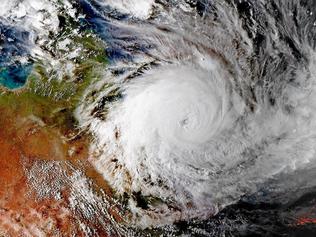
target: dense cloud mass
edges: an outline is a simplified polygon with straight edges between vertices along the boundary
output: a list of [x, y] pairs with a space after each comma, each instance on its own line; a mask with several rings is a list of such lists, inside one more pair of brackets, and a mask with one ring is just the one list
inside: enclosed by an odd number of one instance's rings
[[[283, 175], [290, 175], [301, 170], [314, 169], [316, 144], [315, 103], [316, 56], [315, 51], [315, 20], [313, 4], [276, 1], [238, 2], [223, 1], [201, 2], [185, 4], [178, 0], [168, 4], [155, 4], [150, 1], [143, 1], [146, 6], [152, 3], [148, 13], [148, 21], [137, 20], [137, 11], [134, 18], [118, 23], [119, 36], [113, 38], [113, 44], [120, 45], [124, 53], [132, 55], [133, 60], [114, 63], [105, 76], [105, 82], [111, 82], [111, 86], [105, 88], [100, 81], [89, 89], [98, 91], [97, 99], [92, 102], [87, 91], [87, 100], [77, 109], [77, 116], [83, 126], [88, 126], [96, 140], [90, 151], [99, 151], [91, 161], [115, 189], [130, 196], [129, 203], [138, 224], [146, 226], [156, 223], [165, 223], [197, 217], [204, 218], [215, 214], [224, 207], [237, 201], [243, 196], [253, 194], [264, 184], [266, 191], [270, 190], [268, 180], [276, 180]], [[294, 181], [281, 188], [277, 192], [293, 192], [303, 183]], [[137, 201], [138, 196], [148, 200], [142, 207]], [[124, 68], [119, 74], [116, 70], [118, 66]], [[137, 38], [137, 48], [131, 49]], [[132, 1], [122, 1], [122, 6]], [[131, 37], [130, 41], [119, 41]], [[103, 4], [111, 4], [105, 0]]]
[[97, 170], [113, 195], [96, 195], [90, 186], [90, 181], [80, 171], [69, 177], [63, 171], [68, 165], [52, 164], [50, 168], [56, 184], [44, 181], [40, 184], [37, 180], [46, 178], [44, 166], [41, 162], [26, 172], [28, 181], [36, 191], [46, 197], [61, 195], [64, 185], [71, 187], [70, 203], [73, 211], [79, 209], [84, 218], [97, 219], [106, 230], [109, 222], [114, 227], [116, 220], [108, 210], [116, 203], [127, 213], [127, 222], [119, 226], [117, 233], [122, 233], [130, 227], [148, 228], [195, 220], [212, 222], [214, 215], [225, 213], [240, 202], [253, 203], [286, 204], [295, 202], [299, 197], [316, 189], [316, 176], [316, 5], [315, 1], [298, 0], [261, 0], [255, 1], [223, 0], [57, 0], [2, 0], [0, 11], [1, 71], [5, 66], [15, 72], [4, 76], [18, 76], [22, 78], [18, 83], [5, 85], [10, 89], [31, 85], [26, 81], [30, 73], [34, 78], [44, 78], [46, 83], [30, 90], [42, 99], [51, 96], [53, 101], [64, 102], [47, 120], [30, 117], [44, 128], [56, 113], [69, 109], [69, 117], [62, 122], [72, 123], [72, 137], [61, 136], [64, 143], [77, 139], [74, 131], [87, 135], [88, 164]]

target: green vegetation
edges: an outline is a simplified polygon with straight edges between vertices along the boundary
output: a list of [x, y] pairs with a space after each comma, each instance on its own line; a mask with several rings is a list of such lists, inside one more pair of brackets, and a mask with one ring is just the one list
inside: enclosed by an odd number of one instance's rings
[[19, 112], [20, 116], [34, 115], [40, 118], [49, 126], [57, 126], [63, 129], [75, 128], [76, 122], [72, 113], [80, 101], [84, 92], [89, 85], [93, 82], [101, 79], [105, 68], [108, 63], [105, 51], [106, 46], [104, 42], [95, 35], [89, 31], [79, 33], [79, 23], [67, 15], [60, 18], [61, 26], [61, 31], [50, 35], [50, 43], [41, 47], [45, 54], [39, 58], [33, 58], [34, 63], [32, 72], [29, 76], [26, 84], [23, 88], [16, 91], [11, 91], [4, 88], [0, 88], [0, 108], [6, 107]]

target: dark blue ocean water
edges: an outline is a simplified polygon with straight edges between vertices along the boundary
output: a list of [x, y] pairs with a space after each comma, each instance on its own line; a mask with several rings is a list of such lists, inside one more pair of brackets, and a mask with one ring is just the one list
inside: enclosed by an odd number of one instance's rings
[[20, 63], [18, 59], [22, 57], [29, 58], [30, 53], [29, 48], [31, 44], [30, 41], [30, 33], [14, 27], [4, 24], [0, 22], [0, 84], [10, 89], [16, 89], [22, 87], [26, 82], [29, 75], [32, 70], [32, 62]]
[[15, 89], [20, 88], [24, 86], [27, 80], [27, 78], [32, 70], [33, 67], [32, 64], [20, 65], [22, 64], [14, 64], [4, 67], [0, 68], [0, 84], [4, 86], [9, 89]]
[[[81, 12], [85, 15], [85, 19], [81, 19], [81, 26], [83, 30], [87, 29], [91, 30], [106, 42], [107, 46], [105, 50], [109, 61], [114, 63], [121, 60], [128, 61], [133, 61], [135, 53], [140, 52], [146, 52], [151, 46], [145, 43], [140, 41], [136, 36], [131, 36], [134, 34], [127, 33], [128, 29], [123, 29], [115, 25], [114, 21], [124, 21], [129, 19], [131, 17], [129, 15], [121, 13], [109, 7], [101, 6], [95, 1], [80, 0], [78, 3], [78, 7]], [[134, 46], [137, 45], [137, 48]]]

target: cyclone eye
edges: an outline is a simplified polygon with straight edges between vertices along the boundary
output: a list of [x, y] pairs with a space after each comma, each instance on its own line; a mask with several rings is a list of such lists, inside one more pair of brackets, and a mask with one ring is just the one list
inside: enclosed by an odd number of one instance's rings
[[189, 123], [189, 121], [190, 123], [189, 118], [185, 117], [187, 118], [182, 119], [179, 123], [180, 126], [184, 128], [186, 128], [186, 127]]

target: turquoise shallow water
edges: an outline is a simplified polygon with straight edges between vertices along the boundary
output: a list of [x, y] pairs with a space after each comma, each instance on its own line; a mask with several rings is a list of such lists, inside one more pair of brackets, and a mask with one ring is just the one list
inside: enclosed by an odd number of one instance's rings
[[7, 87], [9, 89], [16, 89], [22, 87], [26, 83], [28, 75], [29, 75], [32, 69], [32, 63], [28, 62], [24, 63], [20, 62], [21, 57], [29, 59], [30, 56], [29, 51], [29, 47], [31, 43], [29, 38], [31, 34], [25, 30], [14, 26], [0, 22], [0, 85]]
[[17, 64], [15, 65], [11, 65], [7, 67], [0, 68], [0, 84], [5, 87], [9, 89], [16, 89], [20, 88], [24, 86], [30, 73], [32, 69], [32, 65], [31, 64], [21, 65]]

